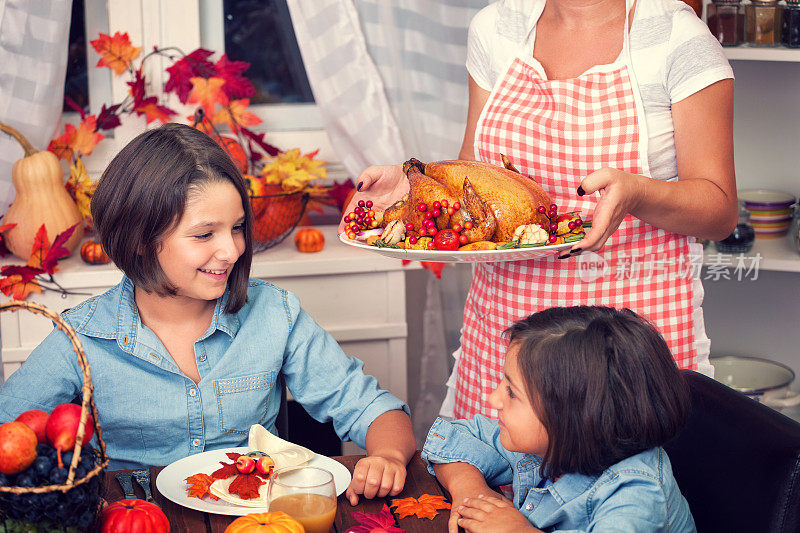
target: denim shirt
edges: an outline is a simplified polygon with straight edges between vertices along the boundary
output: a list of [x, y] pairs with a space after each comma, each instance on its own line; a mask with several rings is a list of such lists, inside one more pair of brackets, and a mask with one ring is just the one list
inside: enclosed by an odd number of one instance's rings
[[543, 483], [539, 470], [542, 459], [536, 455], [506, 451], [501, 444], [498, 422], [479, 415], [472, 420], [446, 421], [438, 418], [429, 431], [421, 456], [429, 465], [430, 473], [434, 473], [431, 464], [457, 462], [469, 463], [479, 469], [491, 487], [512, 484], [515, 505], [533, 526], [547, 532], [588, 531], [629, 533], [642, 532], [662, 532], [679, 533], [697, 531], [687, 502], [682, 495], [673, 476], [669, 460], [663, 448], [653, 448], [619, 462], [597, 476], [586, 476], [574, 473], [564, 475], [551, 483]]
[[[141, 322], [134, 299], [134, 285], [125, 277], [120, 284], [101, 295], [92, 298], [62, 314], [79, 335], [89, 363], [102, 433], [110, 460], [110, 469], [166, 465], [185, 456], [209, 450], [246, 445], [250, 426], [259, 423], [274, 433], [281, 392], [276, 382], [281, 374], [290, 392], [312, 417], [320, 421], [332, 420], [338, 436], [364, 447], [367, 429], [374, 419], [386, 411], [409, 408], [401, 401], [380, 388], [376, 379], [363, 373], [361, 360], [345, 355], [335, 340], [300, 307], [298, 297], [267, 282], [250, 279], [247, 302], [235, 315], [224, 312], [228, 291], [217, 301], [210, 327], [193, 343], [200, 380], [197, 384], [182, 373], [155, 333]], [[11, 420], [27, 409], [51, 410], [58, 404], [73, 401], [82, 386], [81, 371], [67, 335], [55, 328], [0, 388], [0, 422]]]

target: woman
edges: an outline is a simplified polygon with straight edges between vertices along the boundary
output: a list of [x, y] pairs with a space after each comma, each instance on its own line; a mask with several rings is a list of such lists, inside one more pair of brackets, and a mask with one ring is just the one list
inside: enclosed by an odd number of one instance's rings
[[[719, 44], [688, 6], [676, 0], [525, 0], [500, 0], [481, 11], [471, 23], [467, 61], [470, 99], [466, 132], [459, 157], [499, 164], [504, 153], [522, 173], [531, 176], [545, 188], [561, 212], [578, 211], [594, 225], [566, 255], [533, 261], [477, 264], [466, 304], [461, 348], [455, 355], [455, 417], [495, 414], [485, 401], [502, 376], [503, 330], [515, 320], [547, 307], [583, 304], [631, 308], [654, 323], [665, 337], [679, 366], [711, 372], [701, 307], [703, 289], [693, 270], [700, 250], [694, 238], [722, 239], [734, 229], [737, 215], [732, 140], [733, 83], [731, 70]], [[388, 202], [409, 188], [397, 167], [371, 167], [360, 177], [360, 194]], [[452, 415], [452, 397], [449, 393], [441, 414]], [[600, 264], [606, 270], [586, 267]]]

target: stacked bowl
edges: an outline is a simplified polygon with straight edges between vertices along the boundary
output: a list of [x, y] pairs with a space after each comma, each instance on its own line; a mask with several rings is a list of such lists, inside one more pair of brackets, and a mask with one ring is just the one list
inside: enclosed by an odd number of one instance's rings
[[762, 239], [779, 238], [786, 235], [791, 224], [792, 216], [792, 206], [795, 202], [795, 197], [791, 194], [783, 191], [762, 189], [741, 190], [738, 194], [739, 200], [744, 202], [745, 206], [750, 212], [750, 220], [755, 232], [756, 238]]

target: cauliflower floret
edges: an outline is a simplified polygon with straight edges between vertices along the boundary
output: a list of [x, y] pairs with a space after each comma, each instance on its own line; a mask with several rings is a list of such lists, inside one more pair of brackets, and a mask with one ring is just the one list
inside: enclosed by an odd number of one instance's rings
[[549, 242], [549, 233], [540, 224], [527, 224], [518, 226], [515, 231], [512, 240], [517, 241], [518, 245], [536, 244]]

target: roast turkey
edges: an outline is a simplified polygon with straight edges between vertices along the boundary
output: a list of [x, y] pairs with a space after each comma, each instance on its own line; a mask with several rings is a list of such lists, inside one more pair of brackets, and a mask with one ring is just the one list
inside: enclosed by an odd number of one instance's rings
[[384, 226], [394, 220], [401, 220], [404, 224], [411, 223], [416, 228], [422, 227], [425, 211], [419, 209], [420, 205], [432, 206], [434, 201], [447, 200], [448, 205], [460, 204], [460, 208], [451, 216], [444, 208], [435, 220], [437, 230], [451, 228], [456, 224], [463, 226], [466, 221], [472, 221], [472, 229], [465, 229], [460, 233], [467, 236], [468, 242], [486, 241], [503, 242], [510, 241], [517, 227], [524, 224], [538, 223], [547, 228], [549, 218], [537, 210], [543, 205], [547, 211], [551, 202], [548, 194], [532, 179], [521, 174], [504, 158], [507, 168], [476, 161], [452, 160], [425, 164], [413, 158], [404, 164], [404, 169], [409, 181], [409, 194], [385, 210], [383, 220]]

